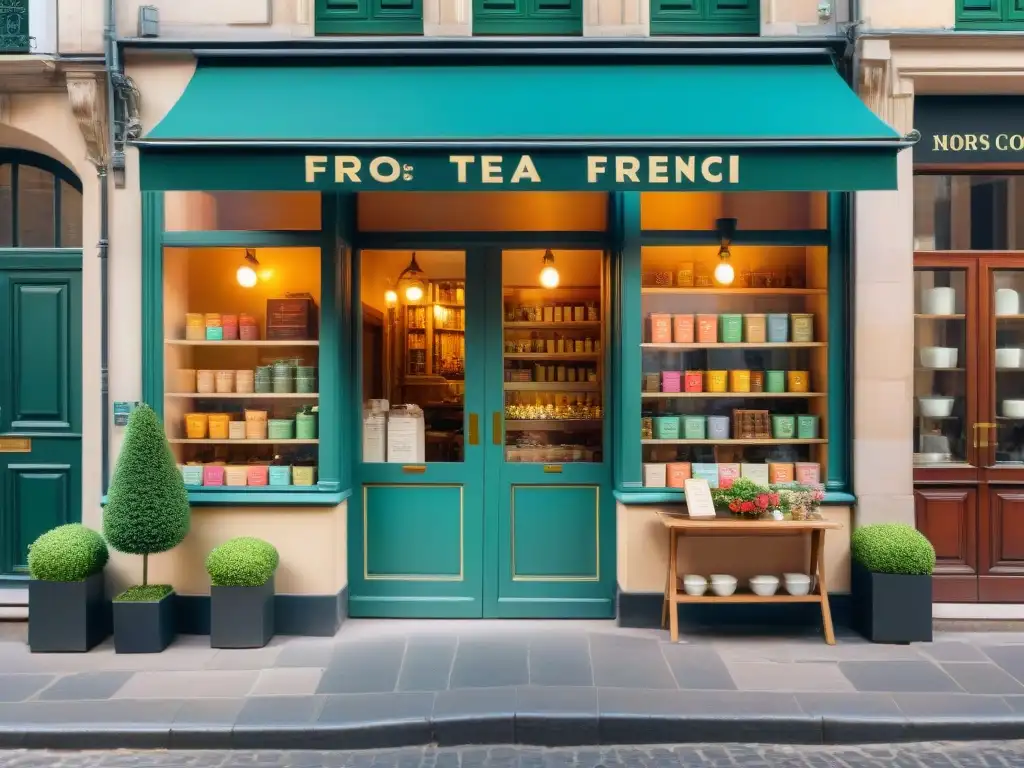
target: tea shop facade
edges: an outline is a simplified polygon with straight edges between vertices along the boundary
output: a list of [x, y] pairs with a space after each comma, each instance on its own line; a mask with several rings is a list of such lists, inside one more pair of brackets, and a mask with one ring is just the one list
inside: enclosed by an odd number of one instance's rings
[[[186, 62], [127, 56], [127, 70], [141, 91], [143, 134], [128, 151], [130, 187], [115, 193], [115, 215], [139, 195], [142, 294], [133, 304], [126, 280], [114, 327], [140, 330], [117, 342], [143, 349], [139, 394], [160, 411], [190, 487], [194, 519], [188, 540], [151, 566], [198, 610], [207, 592], [201, 557], [229, 535], [261, 535], [282, 551], [277, 587], [291, 631], [326, 634], [342, 616], [602, 618], [657, 622], [668, 542], [655, 513], [682, 501], [681, 477], [738, 473], [821, 481], [829, 492], [826, 513], [846, 526], [829, 546], [834, 585], [843, 592], [852, 512], [849, 364], [849, 192], [895, 189], [897, 152], [909, 144], [859, 102], [820, 44], [739, 49], [725, 59], [682, 49], [608, 50], [592, 44], [532, 49], [528, 64], [507, 47], [470, 53], [417, 51], [416, 66], [394, 65], [394, 49], [363, 48], [346, 56], [255, 59], [204, 51]], [[786, 570], [804, 553], [753, 541], [689, 554], [740, 576]], [[746, 433], [733, 411], [747, 412], [787, 433]], [[724, 93], [743, 94], [726, 113], [713, 107]], [[799, 107], [778, 110], [800, 93]]]

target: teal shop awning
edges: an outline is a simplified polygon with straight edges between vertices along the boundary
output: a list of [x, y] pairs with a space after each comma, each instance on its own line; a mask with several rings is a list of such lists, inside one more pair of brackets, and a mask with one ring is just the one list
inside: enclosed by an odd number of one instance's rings
[[468, 190], [860, 190], [896, 188], [896, 152], [910, 144], [864, 106], [830, 63], [738, 64], [517, 64], [397, 66], [241, 63], [228, 59], [201, 60], [178, 104], [137, 144], [142, 151], [142, 188], [149, 190]]

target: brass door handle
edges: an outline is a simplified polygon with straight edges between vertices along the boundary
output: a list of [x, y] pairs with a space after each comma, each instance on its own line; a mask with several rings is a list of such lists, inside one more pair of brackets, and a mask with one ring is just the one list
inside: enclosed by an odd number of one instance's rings
[[502, 414], [498, 411], [494, 411], [492, 414], [492, 441], [494, 445], [503, 445], [502, 424]]
[[475, 413], [469, 413], [469, 445], [479, 445], [479, 416]]
[[[979, 422], [974, 424], [973, 427], [975, 431], [974, 446], [976, 448], [987, 448], [990, 446], [988, 432], [986, 430], [998, 428], [998, 424], [994, 423]], [[980, 429], [985, 431], [980, 438], [977, 431]]]

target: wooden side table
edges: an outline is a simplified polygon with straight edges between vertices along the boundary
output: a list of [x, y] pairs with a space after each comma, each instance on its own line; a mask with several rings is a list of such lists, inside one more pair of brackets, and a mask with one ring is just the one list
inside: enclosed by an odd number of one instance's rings
[[[660, 512], [659, 516], [669, 535], [668, 562], [662, 617], [662, 627], [669, 626], [672, 642], [678, 641], [679, 634], [677, 604], [685, 603], [818, 603], [821, 609], [825, 642], [834, 646], [835, 641], [829, 605], [826, 578], [824, 544], [826, 531], [841, 528], [840, 523], [824, 520], [784, 521], [768, 520], [746, 520], [729, 517], [707, 518], [693, 518], [683, 515]], [[796, 596], [781, 592], [785, 588], [780, 583], [780, 591], [770, 596], [760, 596], [738, 590], [735, 594], [725, 597], [709, 594], [698, 596], [688, 595], [680, 589], [678, 566], [678, 542], [681, 536], [711, 536], [715, 537], [742, 536], [810, 536], [809, 575], [817, 577], [815, 588], [808, 595]]]

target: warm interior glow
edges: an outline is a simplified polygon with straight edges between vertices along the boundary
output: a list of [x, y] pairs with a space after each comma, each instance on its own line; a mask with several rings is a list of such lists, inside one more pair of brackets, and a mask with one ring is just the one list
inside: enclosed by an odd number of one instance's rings
[[387, 306], [392, 307], [396, 305], [398, 301], [398, 294], [393, 290], [388, 289], [384, 294], [385, 302]]
[[244, 265], [239, 267], [236, 273], [237, 282], [243, 287], [250, 288], [254, 287], [258, 281], [258, 277], [256, 271], [250, 266]]
[[735, 275], [734, 269], [728, 261], [723, 260], [715, 267], [714, 274], [714, 278], [716, 282], [722, 285], [729, 285], [733, 283]]
[[422, 285], [418, 283], [413, 283], [406, 288], [405, 293], [406, 300], [410, 302], [418, 302], [423, 298], [424, 292]]

